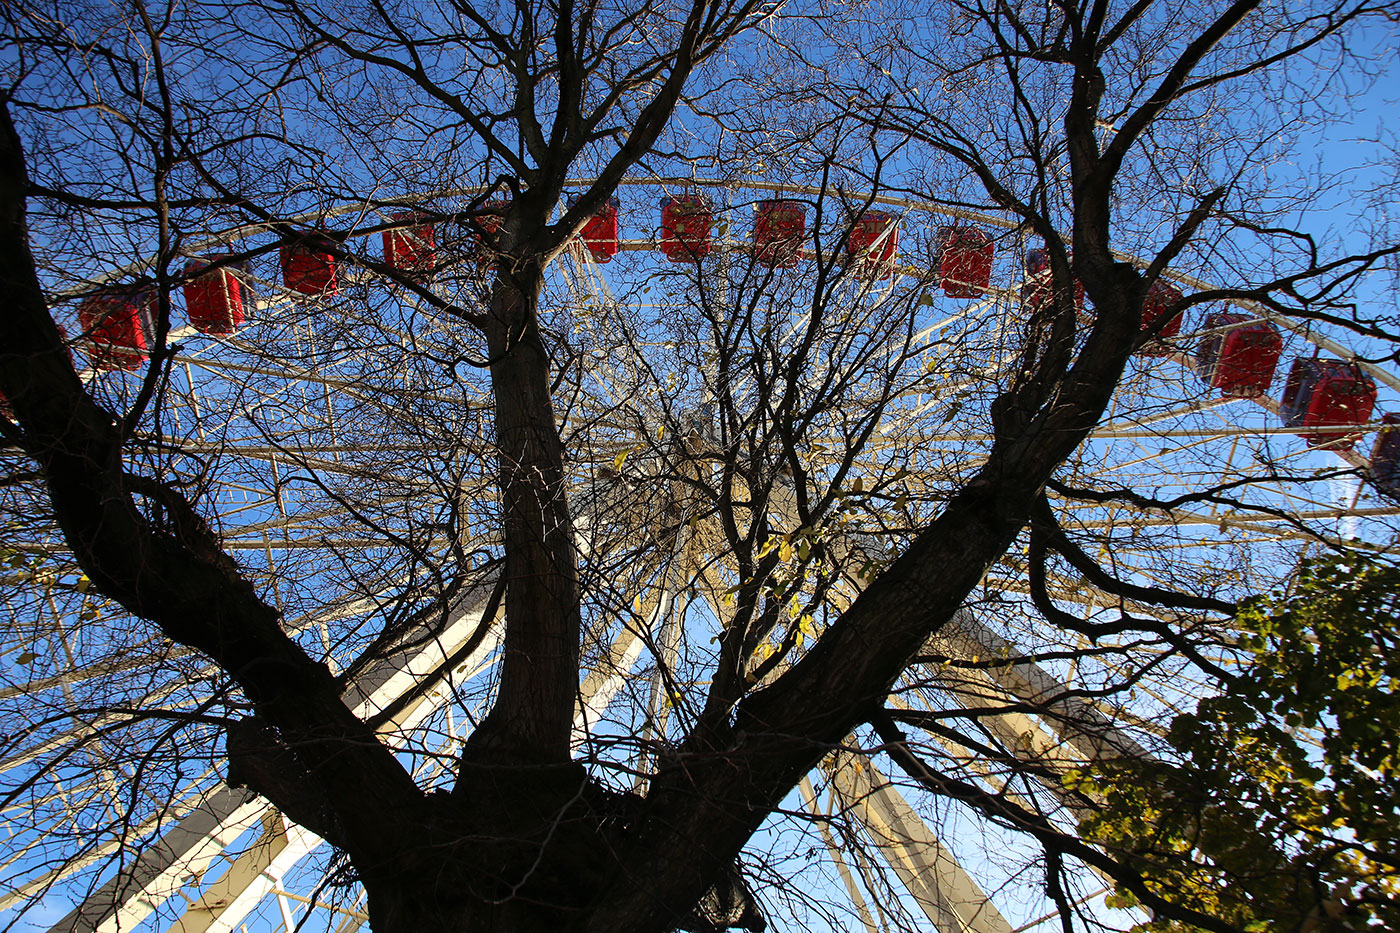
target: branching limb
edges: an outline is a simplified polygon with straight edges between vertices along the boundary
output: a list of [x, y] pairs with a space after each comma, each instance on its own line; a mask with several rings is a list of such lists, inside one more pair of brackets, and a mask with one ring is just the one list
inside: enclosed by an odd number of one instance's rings
[[1030, 835], [1049, 851], [1074, 858], [1097, 869], [1124, 886], [1144, 905], [1160, 915], [1216, 933], [1243, 933], [1239, 929], [1214, 917], [1176, 904], [1158, 895], [1140, 874], [1119, 861], [1060, 829], [1044, 816], [1030, 811], [974, 785], [940, 773], [912, 752], [907, 745], [904, 736], [887, 717], [878, 717], [871, 723], [885, 743], [884, 750], [908, 776], [932, 792], [963, 803], [997, 823]]

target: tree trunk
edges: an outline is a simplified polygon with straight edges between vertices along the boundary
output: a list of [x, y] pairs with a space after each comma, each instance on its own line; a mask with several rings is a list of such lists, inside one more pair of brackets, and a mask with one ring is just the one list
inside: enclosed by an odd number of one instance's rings
[[550, 364], [536, 317], [544, 270], [536, 261], [523, 260], [500, 274], [485, 325], [494, 397], [505, 561], [505, 637], [499, 692], [490, 713], [470, 738], [463, 760], [480, 762], [563, 763], [570, 760], [570, 737], [577, 694], [580, 620], [576, 546], [564, 488], [563, 453], [550, 391]]

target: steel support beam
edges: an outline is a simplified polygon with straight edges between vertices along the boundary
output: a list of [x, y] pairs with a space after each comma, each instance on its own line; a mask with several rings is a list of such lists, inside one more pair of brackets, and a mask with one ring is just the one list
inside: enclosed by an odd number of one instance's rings
[[864, 755], [839, 756], [830, 781], [842, 808], [861, 821], [874, 843], [931, 923], [942, 933], [1013, 933], [1010, 925], [988, 897], [896, 789]]

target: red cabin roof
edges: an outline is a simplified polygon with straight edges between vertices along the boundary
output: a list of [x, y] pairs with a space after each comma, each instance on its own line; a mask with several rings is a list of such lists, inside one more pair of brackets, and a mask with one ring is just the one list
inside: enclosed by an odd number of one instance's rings
[[772, 199], [758, 202], [753, 234], [754, 241], [753, 256], [757, 263], [770, 267], [792, 268], [798, 264], [805, 236], [805, 206], [799, 201], [788, 199]]
[[684, 195], [676, 197], [662, 197], [661, 202], [662, 226], [661, 252], [671, 261], [680, 263], [697, 262], [710, 252], [713, 221], [713, 211], [709, 199], [700, 195]]
[[243, 325], [244, 317], [244, 300], [242, 284], [227, 265], [204, 272], [211, 265], [226, 257], [212, 256], [201, 259], [192, 259], [187, 263], [185, 271], [188, 278], [183, 287], [187, 314], [190, 322], [199, 332], [209, 334], [231, 334]]

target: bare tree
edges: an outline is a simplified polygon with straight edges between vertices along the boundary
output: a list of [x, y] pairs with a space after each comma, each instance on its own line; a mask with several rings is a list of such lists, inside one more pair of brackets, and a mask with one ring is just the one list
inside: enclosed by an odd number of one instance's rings
[[[6, 14], [21, 64], [5, 96], [2, 392], [9, 405], [5, 528], [23, 558], [7, 639], [57, 638], [76, 657], [43, 661], [81, 687], [26, 726], [6, 727], [16, 765], [5, 803], [32, 815], [23, 874], [41, 859], [112, 866], [172, 819], [186, 787], [244, 786], [344, 854], [377, 929], [568, 930], [759, 928], [764, 919], [734, 864], [804, 776], [834, 753], [864, 778], [831, 777], [849, 816], [883, 793], [868, 756], [880, 751], [910, 786], [1035, 841], [1048, 897], [1073, 928], [1066, 860], [1086, 865], [1167, 919], [1227, 931], [1232, 917], [1163, 891], [1131, 855], [1079, 839], [1074, 826], [1102, 800], [1065, 780], [1105, 760], [1169, 752], [1145, 720], [1127, 728], [1113, 718], [1138, 686], [1228, 681], [1239, 653], [1229, 614], [1265, 575], [1251, 569], [1293, 545], [1247, 541], [1189, 561], [1183, 507], [1199, 502], [1270, 520], [1324, 546], [1335, 536], [1295, 515], [1323, 478], [1282, 463], [1168, 490], [1133, 488], [1094, 432], [1105, 418], [1144, 422], [1190, 400], [1143, 397], [1140, 356], [1167, 323], [1144, 312], [1156, 282], [1208, 279], [1171, 310], [1228, 300], [1373, 340], [1394, 335], [1394, 319], [1354, 311], [1356, 283], [1396, 248], [1333, 254], [1256, 202], [1266, 131], [1316, 88], [1272, 84], [1388, 11], [1368, 2], [1298, 13], [1242, 2], [1182, 18], [1151, 6], [939, 7], [946, 37], [880, 9], [806, 18], [751, 2], [677, 7], [282, 4], [134, 7], [82, 26], [33, 6]], [[602, 289], [579, 233], [636, 179], [696, 171], [760, 171], [807, 212], [801, 256], [720, 230], [704, 252], [662, 269], [651, 253], [623, 251]], [[939, 315], [949, 239], [931, 229], [904, 238], [899, 272], [882, 254], [899, 230], [871, 212], [894, 203], [991, 221], [1003, 257], [1043, 243], [1046, 264], [972, 314]], [[267, 319], [206, 354], [170, 337], [190, 254], [208, 255], [261, 295]], [[58, 330], [83, 303], [127, 296], [139, 279], [154, 295], [150, 358], [132, 377], [80, 378], [65, 344], [96, 362], [98, 328]], [[339, 271], [311, 300], [271, 284], [289, 247]], [[435, 665], [390, 697], [366, 685], [472, 619]], [[421, 264], [369, 253], [365, 237], [426, 234], [437, 238]], [[78, 772], [89, 826], [51, 833]], [[8, 697], [45, 697], [45, 677], [24, 673]], [[1220, 116], [1227, 93], [1249, 94], [1248, 117]], [[490, 677], [466, 674], [500, 638]], [[254, 489], [249, 523], [225, 496]], [[436, 690], [439, 713], [409, 717]], [[1059, 739], [1017, 729], [1026, 716]], [[1077, 669], [1074, 687], [1043, 671]], [[625, 684], [640, 655], [649, 676]]]

